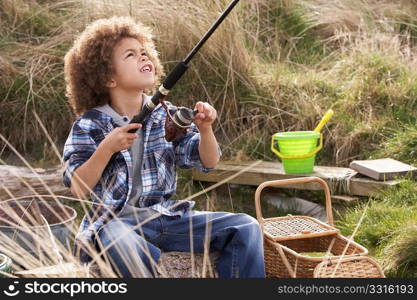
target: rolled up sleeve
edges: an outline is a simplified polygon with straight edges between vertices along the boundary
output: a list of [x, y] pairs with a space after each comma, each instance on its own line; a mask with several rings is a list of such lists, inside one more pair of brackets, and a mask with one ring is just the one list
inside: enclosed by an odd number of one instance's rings
[[[174, 141], [176, 161], [177, 166], [184, 169], [194, 168], [202, 172], [206, 173], [214, 169], [204, 167], [200, 157], [199, 150], [200, 134], [195, 124], [193, 123], [185, 135]], [[217, 153], [219, 160], [222, 154], [222, 153], [220, 148], [217, 144]]]

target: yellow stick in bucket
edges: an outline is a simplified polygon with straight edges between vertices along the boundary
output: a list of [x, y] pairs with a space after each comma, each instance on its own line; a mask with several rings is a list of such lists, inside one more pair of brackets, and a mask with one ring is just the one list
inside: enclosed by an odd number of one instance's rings
[[327, 122], [328, 122], [333, 115], [334, 113], [332, 109], [329, 109], [323, 117], [319, 124], [317, 126], [313, 131], [319, 133]]

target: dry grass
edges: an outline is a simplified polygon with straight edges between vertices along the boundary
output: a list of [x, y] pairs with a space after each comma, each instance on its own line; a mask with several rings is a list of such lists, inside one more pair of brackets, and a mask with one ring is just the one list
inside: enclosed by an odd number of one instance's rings
[[[0, 56], [2, 64], [15, 72], [5, 71], [4, 84], [0, 89], [0, 103], [2, 110], [1, 127], [7, 137], [25, 154], [43, 150], [37, 125], [28, 116], [28, 111], [36, 110], [45, 123], [54, 140], [61, 145], [67, 135], [72, 119], [64, 94], [62, 67], [62, 57], [78, 32], [93, 20], [111, 15], [129, 15], [153, 27], [159, 51], [162, 59], [169, 70], [175, 62], [183, 59], [224, 7], [224, 1], [207, 2], [202, 1], [194, 6], [186, 2], [174, 1], [120, 1], [116, 3], [104, 1], [74, 1], [48, 2], [44, 5], [5, 1], [0, 9], [5, 16], [7, 25], [1, 38]], [[239, 117], [238, 105], [228, 105], [224, 100], [237, 104], [236, 90], [241, 93], [241, 89], [233, 86], [239, 85], [243, 87], [253, 85], [249, 75], [250, 60], [244, 44], [244, 38], [238, 34], [236, 14], [227, 20], [197, 57], [197, 65], [193, 64], [191, 69], [182, 81], [183, 85], [172, 94], [172, 98], [181, 99], [173, 102], [191, 106], [198, 100], [208, 101], [217, 105], [221, 119], [235, 119]], [[235, 128], [233, 122], [228, 122], [220, 127], [225, 136]], [[57, 26], [49, 20], [58, 18], [63, 23]], [[23, 127], [13, 125], [23, 123]], [[191, 22], [182, 22], [185, 18]], [[194, 15], [202, 17], [189, 18]], [[45, 26], [38, 27], [39, 23]]]
[[[416, 116], [408, 110], [415, 109], [416, 83], [415, 27], [416, 21], [413, 14], [417, 7], [412, 1], [328, 1], [258, 0], [240, 3], [191, 63], [191, 68], [171, 94], [170, 101], [192, 107], [197, 100], [209, 101], [219, 111], [219, 121], [216, 125], [217, 134], [224, 147], [225, 157], [235, 156], [238, 151], [248, 158], [275, 159], [268, 147], [270, 134], [280, 131], [312, 129], [326, 110], [331, 107], [337, 112], [326, 133], [326, 148], [319, 157], [319, 163], [346, 165], [354, 158], [364, 158], [388, 141], [395, 131], [398, 124], [402, 126], [415, 122]], [[56, 159], [43, 142], [40, 129], [28, 112], [34, 110], [38, 113], [57, 145], [62, 147], [73, 119], [64, 95], [62, 57], [79, 31], [95, 19], [112, 15], [129, 15], [152, 27], [163, 63], [168, 71], [187, 54], [229, 1], [224, 0], [188, 2], [175, 0], [129, 1], [82, 1], [78, 0], [33, 2], [7, 0], [0, 5], [2, 32], [0, 36], [0, 102], [1, 110], [0, 127], [4, 135], [25, 155], [34, 159]], [[4, 146], [0, 145], [0, 153], [5, 153]]]

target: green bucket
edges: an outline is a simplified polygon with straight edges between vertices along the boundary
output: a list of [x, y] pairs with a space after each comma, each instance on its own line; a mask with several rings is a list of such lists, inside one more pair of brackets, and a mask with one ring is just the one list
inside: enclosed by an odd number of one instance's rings
[[[286, 174], [305, 174], [312, 173], [314, 168], [315, 159], [317, 152], [321, 150], [323, 143], [323, 137], [319, 132], [309, 131], [295, 131], [293, 132], [285, 132], [277, 133], [272, 136], [271, 149], [276, 155], [282, 159], [284, 170]], [[316, 144], [320, 138], [319, 146]], [[278, 144], [279, 151], [276, 146]]]

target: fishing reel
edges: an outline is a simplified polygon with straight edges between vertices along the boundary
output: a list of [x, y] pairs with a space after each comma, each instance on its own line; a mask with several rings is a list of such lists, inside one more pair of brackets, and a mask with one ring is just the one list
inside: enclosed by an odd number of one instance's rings
[[167, 117], [165, 123], [165, 139], [169, 142], [171, 142], [182, 135], [186, 133], [187, 130], [191, 125], [195, 118], [195, 116], [198, 112], [198, 110], [192, 110], [186, 107], [177, 107], [173, 106], [169, 107], [161, 100], [162, 107], [163, 106], [167, 113]]

